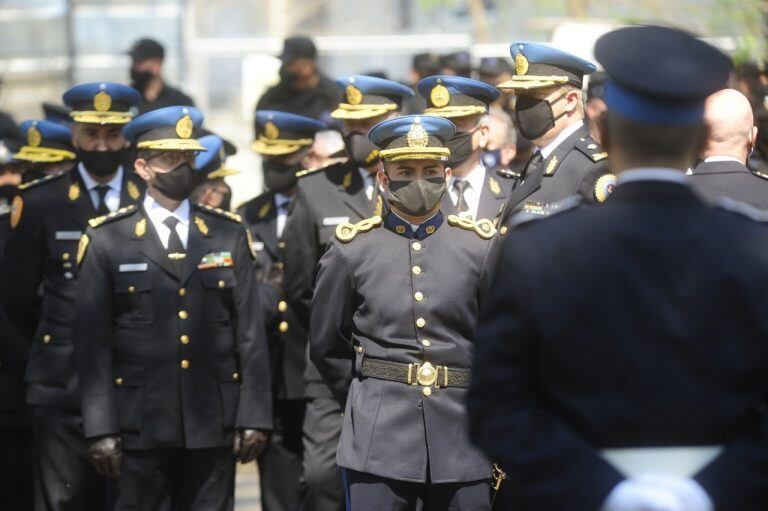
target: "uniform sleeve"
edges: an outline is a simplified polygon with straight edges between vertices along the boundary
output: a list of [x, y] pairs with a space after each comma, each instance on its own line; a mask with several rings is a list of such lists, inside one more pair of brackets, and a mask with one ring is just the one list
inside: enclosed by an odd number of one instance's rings
[[315, 275], [316, 265], [320, 255], [317, 251], [318, 242], [313, 219], [307, 200], [300, 186], [294, 206], [287, 220], [283, 235], [286, 246], [284, 250], [285, 264], [285, 269], [283, 285], [286, 297], [302, 323], [307, 327], [309, 322], [310, 309], [315, 281]]
[[254, 266], [244, 226], [238, 234], [235, 261], [236, 285], [234, 293], [237, 321], [235, 334], [240, 365], [241, 385], [236, 423], [236, 428], [271, 430], [273, 426], [270, 361], [261, 303], [259, 295], [259, 286], [254, 273]]
[[352, 329], [354, 286], [353, 277], [348, 263], [339, 244], [333, 240], [329, 249], [320, 261], [316, 288], [312, 303], [309, 336], [310, 357], [337, 399], [344, 408], [350, 382], [352, 377], [353, 357], [351, 333]]
[[108, 257], [108, 244], [104, 238], [104, 232], [96, 232], [90, 229], [86, 233], [90, 241], [81, 264], [77, 283], [76, 304], [76, 312], [73, 336], [81, 397], [81, 405], [85, 437], [90, 438], [120, 434], [115, 405], [113, 387], [113, 375], [112, 282]]
[[562, 510], [563, 502], [567, 500], [569, 509], [598, 510], [612, 489], [623, 479], [620, 473], [603, 460], [591, 445], [568, 427], [537, 391], [536, 347], [537, 341], [536, 326], [526, 308], [525, 296], [531, 291], [526, 282], [526, 268], [536, 265], [536, 249], [527, 236], [523, 241], [511, 232], [504, 241], [494, 283], [482, 307], [476, 343], [476, 351], [472, 381], [467, 402], [472, 440], [507, 471], [517, 492], [526, 500], [533, 502], [539, 511]]
[[591, 204], [597, 202], [596, 189], [597, 181], [603, 176], [611, 172], [608, 167], [608, 160], [605, 159], [593, 164], [578, 186], [578, 194], [583, 197], [586, 202]]
[[3, 304], [9, 316], [21, 334], [28, 338], [32, 337], [38, 321], [39, 306], [38, 291], [42, 278], [42, 271], [46, 255], [45, 234], [40, 213], [29, 200], [23, 204], [21, 217], [16, 227], [12, 229], [5, 244], [0, 272], [0, 282], [2, 286], [2, 296]]

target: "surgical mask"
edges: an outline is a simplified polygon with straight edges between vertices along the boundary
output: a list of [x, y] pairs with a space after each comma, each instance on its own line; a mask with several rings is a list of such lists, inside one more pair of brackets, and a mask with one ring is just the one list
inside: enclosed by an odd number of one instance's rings
[[444, 176], [422, 180], [390, 180], [386, 196], [387, 201], [398, 209], [411, 216], [423, 216], [433, 211], [439, 204], [446, 192], [447, 186]]
[[450, 155], [448, 165], [449, 166], [454, 168], [459, 166], [471, 156], [474, 150], [472, 146], [472, 136], [479, 127], [469, 131], [456, 132], [454, 136], [450, 139], [448, 141], [446, 145], [450, 150]]
[[150, 71], [137, 71], [131, 68], [130, 75], [132, 83], [132, 87], [139, 91], [143, 93], [155, 75]]
[[200, 178], [197, 171], [188, 163], [183, 163], [170, 171], [163, 173], [156, 172], [152, 182], [155, 189], [170, 199], [177, 201], [181, 201], [189, 197], [200, 182]]
[[262, 167], [264, 174], [264, 183], [267, 189], [273, 192], [282, 193], [288, 191], [296, 185], [297, 180], [296, 173], [299, 169], [301, 165], [293, 164], [288, 164], [275, 160], [266, 160], [262, 162]]
[[529, 140], [536, 140], [545, 134], [554, 127], [557, 119], [567, 114], [566, 110], [555, 118], [552, 106], [566, 96], [565, 92], [550, 103], [548, 100], [535, 97], [531, 95], [525, 94], [519, 96], [516, 102], [515, 113], [516, 120], [523, 136]]
[[380, 161], [379, 154], [379, 148], [369, 140], [365, 134], [358, 132], [352, 132], [345, 136], [344, 140], [351, 160], [357, 165], [364, 168], [369, 168], [374, 166]]
[[501, 166], [501, 149], [495, 149], [493, 150], [485, 150], [482, 156], [482, 160], [485, 167], [491, 169], [495, 169]]
[[127, 150], [123, 149], [115, 151], [88, 151], [81, 149], [77, 149], [76, 152], [78, 160], [83, 163], [87, 171], [91, 174], [102, 177], [108, 176], [113, 174], [117, 171], [119, 166], [124, 162], [127, 154]]

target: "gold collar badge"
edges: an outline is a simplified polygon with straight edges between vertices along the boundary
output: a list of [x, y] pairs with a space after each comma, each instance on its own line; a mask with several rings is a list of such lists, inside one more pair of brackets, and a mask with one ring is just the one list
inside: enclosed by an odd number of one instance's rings
[[138, 200], [140, 196], [140, 192], [137, 186], [132, 181], [128, 181], [127, 184], [127, 190], [129, 197], [133, 200]]
[[194, 220], [195, 224], [200, 232], [203, 236], [207, 236], [209, 232], [209, 229], [207, 225], [201, 217], [195, 215]]
[[141, 238], [145, 235], [147, 227], [147, 220], [145, 219], [141, 219], [135, 224], [134, 229], [134, 234], [137, 238]]
[[80, 188], [78, 184], [74, 183], [70, 185], [68, 192], [68, 196], [69, 200], [73, 202], [77, 200], [79, 198], [80, 194]]

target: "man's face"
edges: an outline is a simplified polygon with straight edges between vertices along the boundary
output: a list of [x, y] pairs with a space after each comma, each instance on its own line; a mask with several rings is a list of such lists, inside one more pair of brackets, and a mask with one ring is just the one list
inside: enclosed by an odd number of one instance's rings
[[152, 181], [157, 174], [167, 173], [181, 165], [186, 163], [194, 168], [195, 164], [195, 157], [196, 153], [193, 151], [165, 151], [156, 153], [146, 158], [137, 158], [134, 164], [135, 169], [137, 173], [144, 181], [148, 182]]
[[75, 123], [72, 127], [72, 141], [75, 148], [87, 151], [117, 151], [128, 147], [129, 144], [122, 134], [123, 125], [104, 125]]
[[451, 172], [450, 168], [446, 167], [444, 162], [436, 160], [405, 159], [405, 160], [387, 162], [383, 171], [379, 172], [378, 176], [380, 183], [385, 190], [388, 189], [390, 180], [399, 181], [408, 181], [423, 180], [435, 178], [444, 178], [447, 182], [450, 178]]
[[284, 64], [282, 72], [284, 76], [288, 78], [289, 84], [292, 89], [299, 91], [308, 89], [314, 87], [316, 75], [316, 61], [308, 58], [300, 58]]
[[386, 113], [382, 115], [365, 119], [347, 119], [343, 121], [342, 131], [345, 136], [355, 132], [367, 134], [369, 130], [377, 124], [394, 116], [399, 115], [399, 113]]
[[450, 119], [456, 127], [456, 133], [471, 133], [471, 146], [473, 152], [486, 147], [488, 142], [488, 138], [489, 128], [487, 124], [481, 122], [482, 114], [452, 118]]
[[212, 207], [220, 208], [231, 191], [223, 179], [216, 179], [202, 185], [198, 189], [196, 195], [196, 202], [202, 203]]

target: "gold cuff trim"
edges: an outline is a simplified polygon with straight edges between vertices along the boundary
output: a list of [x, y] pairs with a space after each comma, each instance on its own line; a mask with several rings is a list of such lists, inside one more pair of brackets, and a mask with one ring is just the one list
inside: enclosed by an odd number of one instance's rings
[[363, 119], [380, 116], [388, 112], [397, 110], [398, 106], [394, 103], [388, 104], [366, 104], [354, 105], [346, 103], [340, 103], [338, 108], [330, 114], [332, 118], [341, 119]]
[[126, 124], [132, 120], [133, 114], [129, 112], [110, 112], [88, 111], [73, 111], [68, 115], [76, 122], [94, 124]]
[[407, 159], [431, 159], [445, 161], [450, 155], [450, 150], [447, 148], [429, 147], [423, 148], [404, 147], [400, 148], [389, 149], [380, 151], [379, 155], [382, 159], [386, 159], [391, 161], [395, 161]]
[[137, 148], [144, 149], [178, 151], [208, 151], [205, 147], [200, 144], [198, 140], [194, 139], [161, 139], [163, 140], [144, 141], [137, 144]]
[[215, 179], [222, 178], [233, 175], [239, 174], [240, 172], [239, 170], [222, 167], [218, 169], [208, 173], [207, 176], [208, 179]]
[[424, 114], [437, 116], [447, 118], [452, 118], [487, 113], [487, 108], [484, 106], [474, 105], [476, 106], [449, 106], [437, 108], [433, 107], [424, 109]]
[[527, 76], [515, 76], [509, 81], [497, 85], [497, 88], [502, 89], [520, 89], [525, 90], [543, 88], [568, 83], [569, 78], [565, 76]]
[[74, 160], [76, 157], [75, 153], [67, 150], [51, 148], [27, 146], [23, 146], [19, 152], [13, 155], [13, 159], [33, 162], [46, 163], [53, 163], [70, 160]]

